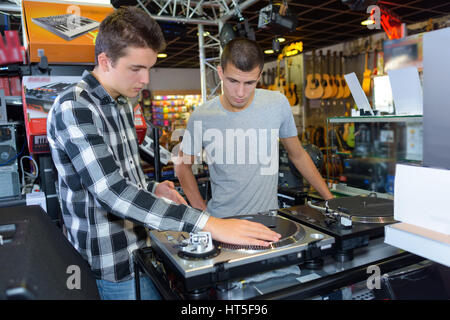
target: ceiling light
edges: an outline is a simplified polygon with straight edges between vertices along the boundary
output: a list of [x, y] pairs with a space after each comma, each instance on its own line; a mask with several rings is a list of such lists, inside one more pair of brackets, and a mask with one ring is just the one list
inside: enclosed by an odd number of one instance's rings
[[287, 40], [285, 38], [279, 37], [277, 40], [281, 43], [285, 42]]
[[270, 49], [268, 49], [263, 52], [266, 54], [273, 54], [274, 52], [274, 50]]
[[366, 25], [371, 25], [375, 24], [375, 21], [370, 18], [361, 22], [361, 25], [368, 26]]
[[159, 58], [166, 58], [167, 56], [167, 54], [165, 53], [160, 53], [156, 56]]

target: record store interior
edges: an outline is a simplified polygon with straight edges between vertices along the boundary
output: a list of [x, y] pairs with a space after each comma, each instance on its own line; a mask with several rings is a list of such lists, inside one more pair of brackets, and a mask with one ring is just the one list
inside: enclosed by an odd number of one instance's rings
[[[444, 0], [189, 0], [0, 0], [0, 289], [0, 300], [238, 300], [450, 300], [450, 210], [446, 205], [450, 188], [450, 111], [447, 94], [450, 77], [450, 1]], [[107, 26], [128, 18], [127, 14], [142, 17], [134, 23], [144, 25], [131, 43], [124, 39], [128, 27]], [[130, 83], [140, 76], [139, 85]]]

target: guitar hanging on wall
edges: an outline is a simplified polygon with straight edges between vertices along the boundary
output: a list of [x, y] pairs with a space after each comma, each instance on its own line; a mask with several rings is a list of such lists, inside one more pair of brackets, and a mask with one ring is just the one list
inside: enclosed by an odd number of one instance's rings
[[343, 88], [343, 94], [342, 98], [347, 98], [349, 97], [351, 93], [344, 76], [343, 56], [343, 52], [340, 52], [341, 76], [341, 85]]
[[323, 59], [322, 50], [319, 51], [320, 61], [320, 70], [322, 81], [322, 87], [324, 88], [324, 92], [322, 98], [323, 99], [328, 99], [332, 97], [333, 89], [330, 82], [330, 78], [329, 74], [323, 72]]
[[307, 83], [305, 90], [305, 96], [309, 99], [318, 99], [322, 97], [324, 91], [321, 82], [321, 77], [319, 73], [316, 73], [315, 64], [315, 50], [313, 50], [312, 53], [312, 73], [307, 75], [306, 79]]
[[291, 70], [292, 60], [289, 60], [287, 70], [289, 82], [288, 80], [288, 87], [287, 91], [286, 96], [291, 106], [293, 106], [297, 104], [298, 102], [297, 91], [297, 87], [295, 83], [291, 81]]
[[286, 80], [285, 80], [284, 76], [281, 71], [280, 62], [281, 61], [280, 56], [277, 60], [277, 72], [276, 70], [277, 76], [275, 80], [275, 91], [279, 91], [280, 93], [284, 95], [286, 94], [285, 89], [285, 84]]
[[333, 52], [334, 60], [334, 65], [335, 79], [335, 83], [338, 89], [335, 98], [338, 99], [342, 98], [344, 94], [344, 89], [341, 84], [342, 82], [342, 80], [340, 74], [336, 73], [336, 65], [337, 55], [336, 51]]
[[368, 50], [365, 54], [365, 68], [363, 76], [362, 88], [364, 92], [367, 96], [370, 96], [371, 92], [371, 71], [372, 70], [368, 69]]
[[338, 91], [338, 88], [336, 84], [335, 77], [335, 72], [333, 73], [331, 73], [331, 67], [330, 69], [331, 61], [331, 50], [328, 50], [327, 53], [327, 71], [330, 77], [330, 86], [332, 89], [331, 97], [329, 98], [332, 98], [336, 96]]

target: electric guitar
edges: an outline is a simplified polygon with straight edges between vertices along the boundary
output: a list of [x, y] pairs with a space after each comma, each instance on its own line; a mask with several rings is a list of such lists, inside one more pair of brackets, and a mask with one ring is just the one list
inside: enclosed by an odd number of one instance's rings
[[366, 52], [365, 55], [365, 68], [363, 76], [362, 88], [366, 95], [369, 96], [370, 96], [371, 92], [371, 71], [372, 70], [368, 69], [368, 52]]

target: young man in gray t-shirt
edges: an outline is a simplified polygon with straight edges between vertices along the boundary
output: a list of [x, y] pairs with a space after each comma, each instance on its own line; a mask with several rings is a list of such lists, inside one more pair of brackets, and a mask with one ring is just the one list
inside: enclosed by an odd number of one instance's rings
[[[278, 139], [282, 142], [295, 166], [319, 193], [327, 200], [333, 197], [309, 156], [300, 144], [290, 106], [286, 98], [278, 92], [256, 88], [263, 66], [263, 54], [257, 42], [246, 39], [236, 39], [229, 42], [224, 49], [221, 58], [221, 64], [218, 68], [218, 73], [223, 85], [223, 94], [205, 103], [194, 111], [189, 120], [181, 148], [179, 161], [176, 166], [176, 171], [184, 191], [192, 206], [204, 210], [217, 217], [222, 217], [256, 213], [278, 208], [277, 195], [278, 173]], [[212, 190], [212, 198], [207, 204], [200, 194], [194, 177], [191, 170], [195, 157], [201, 154], [203, 148], [206, 152]]]

